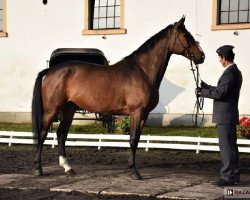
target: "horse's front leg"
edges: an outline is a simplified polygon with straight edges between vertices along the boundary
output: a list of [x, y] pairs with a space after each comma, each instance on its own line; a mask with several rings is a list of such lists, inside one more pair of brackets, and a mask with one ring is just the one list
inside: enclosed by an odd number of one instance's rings
[[[132, 178], [137, 180], [141, 180], [142, 178], [140, 174], [136, 168], [135, 162], [136, 152], [138, 145], [140, 137], [142, 130], [143, 127], [147, 117], [141, 117], [143, 116], [142, 113], [140, 112], [134, 112], [130, 117], [130, 143], [131, 153], [130, 157], [128, 161], [129, 167], [131, 170], [130, 174]], [[149, 116], [147, 115], [149, 114], [145, 115], [144, 116]]]

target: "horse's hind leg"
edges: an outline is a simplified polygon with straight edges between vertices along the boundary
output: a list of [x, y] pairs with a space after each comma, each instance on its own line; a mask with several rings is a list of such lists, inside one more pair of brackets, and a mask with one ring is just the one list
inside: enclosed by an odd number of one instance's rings
[[65, 168], [65, 173], [70, 174], [75, 174], [74, 170], [71, 167], [68, 163], [66, 157], [65, 144], [67, 137], [69, 128], [70, 128], [73, 118], [74, 114], [76, 110], [76, 105], [71, 102], [68, 102], [62, 110], [62, 116], [63, 116], [58, 128], [57, 133], [58, 143], [59, 161], [59, 165]]
[[37, 149], [35, 159], [35, 174], [39, 176], [43, 175], [43, 173], [41, 163], [41, 157], [43, 145], [48, 133], [49, 128], [51, 124], [53, 121], [54, 115], [55, 117], [56, 112], [51, 113], [53, 112], [48, 113], [46, 112], [43, 117], [42, 124], [42, 130], [39, 136], [39, 138], [37, 138]]

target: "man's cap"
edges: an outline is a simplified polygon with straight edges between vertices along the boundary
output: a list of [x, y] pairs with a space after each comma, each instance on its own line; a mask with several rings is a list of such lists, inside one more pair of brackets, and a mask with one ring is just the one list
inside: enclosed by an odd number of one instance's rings
[[234, 54], [233, 50], [234, 46], [229, 45], [225, 45], [220, 47], [215, 51], [220, 55], [225, 56], [229, 56], [234, 55]]

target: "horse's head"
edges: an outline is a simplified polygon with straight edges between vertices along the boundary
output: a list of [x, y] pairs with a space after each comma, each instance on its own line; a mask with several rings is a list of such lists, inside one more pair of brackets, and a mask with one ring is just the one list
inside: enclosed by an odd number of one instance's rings
[[172, 52], [179, 55], [182, 55], [193, 61], [194, 61], [195, 64], [200, 64], [204, 62], [205, 56], [205, 55], [199, 44], [194, 38], [191, 34], [185, 27], [184, 23], [185, 21], [185, 17], [182, 17], [179, 21], [175, 23], [173, 27], [172, 38], [172, 47]]

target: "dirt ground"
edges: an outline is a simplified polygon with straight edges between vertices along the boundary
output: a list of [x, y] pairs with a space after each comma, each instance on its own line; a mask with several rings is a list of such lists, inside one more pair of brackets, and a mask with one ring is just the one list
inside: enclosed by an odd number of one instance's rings
[[[137, 164], [138, 168], [150, 167], [159, 168], [166, 170], [177, 171], [197, 171], [208, 175], [213, 174], [213, 175], [218, 174], [219, 178], [220, 160], [219, 153], [215, 152], [201, 152], [197, 154], [193, 151], [155, 150], [151, 149], [147, 152], [143, 149], [139, 149], [137, 153]], [[112, 166], [116, 168], [124, 168], [127, 164], [127, 159], [130, 152], [129, 149], [120, 148], [102, 148], [101, 150], [97, 150], [97, 148], [81, 148], [67, 147], [67, 158], [72, 167], [77, 166], [90, 166], [98, 169], [98, 166]], [[34, 152], [35, 150], [33, 146], [13, 146], [9, 147], [6, 145], [0, 145], [0, 174], [33, 174], [33, 166]], [[119, 196], [119, 197], [92, 195], [85, 195], [77, 193], [66, 193], [52, 192], [40, 190], [32, 190], [32, 191], [2, 188], [0, 191], [0, 199], [87, 199], [91, 200], [102, 199], [111, 199], [115, 200], [122, 199], [135, 199], [132, 197], [125, 197]], [[44, 167], [58, 164], [58, 159], [57, 148], [54, 149], [49, 146], [44, 146], [42, 161]], [[246, 172], [250, 172], [250, 154], [241, 154], [240, 158], [242, 171]], [[135, 197], [140, 200], [153, 199], [155, 197]]]

